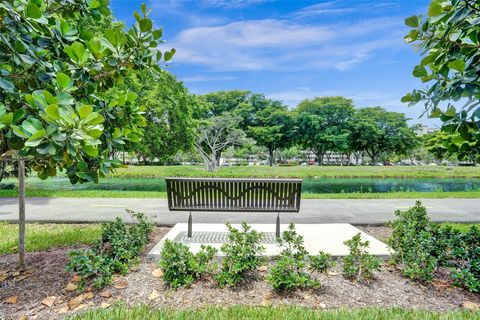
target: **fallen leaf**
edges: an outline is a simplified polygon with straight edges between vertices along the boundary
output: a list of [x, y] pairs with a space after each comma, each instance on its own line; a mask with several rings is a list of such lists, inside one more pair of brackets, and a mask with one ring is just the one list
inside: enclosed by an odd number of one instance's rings
[[159, 297], [160, 296], [158, 292], [156, 291], [158, 290], [153, 289], [152, 293], [150, 294], [148, 298], [149, 300], [153, 300]]
[[462, 307], [465, 309], [475, 311], [480, 310], [480, 304], [474, 303], [476, 302], [469, 301], [465, 301], [462, 303]]
[[72, 310], [74, 311], [78, 311], [83, 309], [88, 306], [85, 304], [81, 304], [79, 305], [74, 309]]
[[108, 308], [112, 305], [109, 303], [103, 302], [102, 304], [101, 302], [100, 308], [105, 308], [103, 309]]
[[307, 300], [312, 298], [312, 296], [308, 294], [306, 294], [303, 296], [304, 300]]
[[111, 291], [107, 290], [103, 290], [99, 295], [104, 298], [110, 298], [112, 295]]
[[92, 292], [87, 292], [83, 294], [83, 298], [86, 300], [91, 299], [95, 296], [94, 295]]
[[46, 306], [51, 307], [54, 303], [57, 298], [56, 296], [50, 296], [45, 298], [41, 301], [41, 305], [42, 304]]
[[263, 296], [264, 299], [269, 300], [273, 299], [273, 293], [271, 291], [267, 291]]
[[321, 303], [319, 304], [320, 308], [325, 309], [327, 308], [325, 307], [327, 307], [325, 303]]
[[262, 272], [266, 272], [268, 269], [268, 267], [264, 265], [263, 265], [259, 267], [258, 266], [258, 271]]
[[119, 289], [123, 289], [127, 287], [128, 286], [128, 282], [125, 280], [121, 280], [117, 281], [114, 285], [114, 288]]
[[19, 319], [20, 320], [28, 320], [28, 317], [26, 315], [22, 315]]
[[69, 307], [70, 306], [66, 305], [60, 308], [55, 310], [56, 313], [60, 314], [64, 314], [68, 312], [69, 311]]
[[340, 274], [336, 272], [328, 272], [328, 275], [333, 276], [337, 276]]
[[16, 304], [17, 302], [18, 296], [13, 296], [9, 297], [5, 299], [5, 303], [12, 304]]
[[9, 278], [9, 275], [5, 273], [6, 274], [0, 273], [0, 282], [4, 281]]
[[158, 268], [154, 270], [153, 269], [152, 274], [153, 276], [159, 278], [157, 277], [162, 277], [164, 273], [163, 272], [161, 269]]
[[268, 299], [263, 299], [262, 302], [262, 306], [267, 307], [272, 305], [272, 301]]
[[72, 282], [76, 283], [80, 282], [81, 278], [80, 276], [76, 275], [74, 275], [72, 279]]
[[68, 304], [68, 308], [69, 307], [71, 311], [72, 310], [79, 306], [82, 303], [83, 299], [83, 295], [80, 295], [76, 297], [69, 300]]
[[65, 290], [70, 292], [76, 290], [78, 287], [78, 285], [72, 282], [70, 282], [70, 284], [69, 282], [65, 288]]
[[12, 273], [12, 276], [16, 276], [15, 277], [20, 275], [20, 271], [16, 271]]
[[139, 266], [137, 265], [135, 265], [131, 267], [130, 270], [132, 272], [137, 272], [139, 270]]
[[17, 281], [21, 281], [31, 276], [31, 274], [23, 274], [25, 275], [20, 275], [22, 276], [17, 277]]

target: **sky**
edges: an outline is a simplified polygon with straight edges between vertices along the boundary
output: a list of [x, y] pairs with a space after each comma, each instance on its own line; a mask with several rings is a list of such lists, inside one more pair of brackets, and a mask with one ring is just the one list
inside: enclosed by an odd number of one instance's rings
[[[424, 110], [423, 105], [410, 107], [400, 102], [401, 96], [415, 88], [425, 86], [411, 75], [413, 68], [422, 58], [411, 45], [404, 43], [403, 38], [409, 29], [404, 23], [404, 19], [414, 14], [426, 14], [429, 0], [338, 0], [334, 1], [278, 0], [157, 0], [145, 2], [152, 10], [151, 17], [156, 27], [162, 27], [165, 42], [162, 47], [176, 49], [177, 53], [165, 69], [177, 76], [193, 94], [201, 94], [214, 91], [241, 89], [264, 94], [269, 98], [282, 101], [292, 109], [304, 99], [320, 96], [341, 95], [352, 99], [357, 107], [382, 106], [388, 110], [405, 113], [411, 119], [410, 123], [423, 123], [435, 128], [436, 122], [421, 116]], [[131, 26], [134, 22], [133, 11], [140, 11], [141, 1], [111, 0], [111, 8], [116, 18]]]

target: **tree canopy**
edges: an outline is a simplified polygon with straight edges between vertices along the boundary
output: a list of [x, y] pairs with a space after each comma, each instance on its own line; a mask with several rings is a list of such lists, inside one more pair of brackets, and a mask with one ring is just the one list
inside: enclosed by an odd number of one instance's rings
[[470, 148], [469, 135], [471, 131], [479, 131], [480, 123], [480, 2], [473, 0], [432, 0], [426, 17], [419, 15], [405, 19], [405, 23], [412, 28], [405, 38], [406, 42], [411, 43], [418, 49], [423, 57], [419, 65], [414, 67], [413, 76], [421, 79], [422, 82], [429, 84], [427, 88], [414, 90], [403, 97], [401, 101], [413, 104], [420, 102], [425, 102], [426, 112], [432, 117], [439, 117], [443, 123], [443, 130], [450, 133], [459, 132], [460, 136], [449, 144], [450, 151], [454, 152]]
[[65, 170], [71, 182], [97, 181], [99, 175], [105, 174], [120, 164], [109, 157], [110, 153], [119, 147], [138, 142], [146, 124], [143, 107], [135, 103], [138, 95], [133, 92], [120, 92], [114, 97], [107, 97], [104, 93], [122, 82], [130, 70], [146, 69], [160, 71], [158, 63], [170, 60], [175, 50], [167, 51], [163, 54], [156, 49], [161, 42], [162, 30], [154, 28], [145, 4], [141, 8], [141, 13], [135, 12], [136, 24], [127, 31], [115, 24], [109, 29], [89, 28], [88, 21], [113, 21], [106, 0], [71, 1], [67, 0], [49, 1], [11, 1], [5, 0], [0, 2], [0, 134], [0, 155], [16, 155], [30, 159], [33, 168], [41, 179], [56, 175], [58, 170]]

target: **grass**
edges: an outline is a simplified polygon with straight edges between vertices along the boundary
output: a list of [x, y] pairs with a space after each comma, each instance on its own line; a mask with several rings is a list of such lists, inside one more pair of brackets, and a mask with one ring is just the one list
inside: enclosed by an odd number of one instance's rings
[[[480, 198], [480, 191], [470, 191], [448, 192], [437, 191], [433, 192], [409, 192], [368, 193], [302, 193], [302, 199], [403, 199], [438, 198]], [[110, 190], [55, 190], [27, 189], [26, 193], [27, 197], [43, 197], [58, 198], [62, 197], [73, 198], [167, 198], [166, 192], [148, 191], [132, 191]], [[0, 198], [14, 197], [18, 197], [18, 190], [0, 190]]]
[[434, 166], [325, 166], [254, 166], [222, 167], [216, 172], [207, 172], [204, 166], [128, 166], [130, 167], [120, 169], [111, 177], [128, 178], [162, 178], [172, 176], [205, 177], [224, 177], [228, 178], [233, 177], [245, 177], [312, 178], [353, 178], [357, 177], [388, 178], [480, 178], [480, 167], [456, 167]]
[[442, 223], [442, 225], [446, 225], [450, 226], [454, 229], [458, 230], [463, 233], [465, 233], [469, 231], [469, 229], [473, 226], [477, 226], [475, 227], [480, 228], [480, 223]]
[[127, 320], [171, 319], [194, 320], [203, 320], [210, 319], [214, 320], [245, 319], [260, 319], [265, 320], [269, 319], [282, 320], [298, 319], [307, 320], [311, 319], [326, 320], [368, 320], [372, 319], [379, 320], [436, 320], [473, 319], [480, 316], [480, 312], [457, 311], [453, 311], [442, 313], [420, 310], [415, 310], [395, 308], [388, 309], [384, 308], [345, 309], [322, 311], [297, 307], [254, 307], [238, 306], [226, 308], [216, 307], [208, 307], [204, 309], [187, 309], [183, 310], [161, 309], [156, 309], [145, 306], [141, 306], [133, 308], [129, 308], [120, 305], [107, 309], [96, 309], [75, 316], [69, 319], [80, 320], [100, 320], [104, 319]]
[[[58, 247], [79, 245], [86, 244], [91, 244], [100, 238], [100, 227], [98, 224], [86, 225], [64, 224], [26, 224], [26, 251], [30, 252], [45, 251], [52, 248]], [[4, 222], [0, 222], [0, 254], [8, 254], [18, 252], [18, 225]]]

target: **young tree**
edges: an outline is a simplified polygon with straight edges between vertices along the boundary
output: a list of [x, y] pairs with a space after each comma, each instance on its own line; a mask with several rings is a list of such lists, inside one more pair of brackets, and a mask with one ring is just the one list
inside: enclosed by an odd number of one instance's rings
[[[416, 90], [404, 96], [401, 101], [413, 104], [424, 101], [426, 110], [431, 117], [439, 117], [443, 123], [442, 130], [448, 133], [460, 132], [457, 139], [451, 141], [449, 145], [458, 150], [468, 148], [469, 142], [467, 137], [472, 130], [477, 130], [480, 126], [480, 74], [479, 70], [480, 60], [480, 2], [473, 0], [431, 0], [426, 19], [421, 16], [412, 16], [404, 20], [412, 29], [405, 38], [406, 42], [411, 43], [418, 49], [423, 57], [419, 65], [414, 67], [413, 76], [420, 78], [423, 82], [431, 84], [428, 88]], [[455, 104], [464, 104], [459, 108], [455, 108]], [[446, 104], [446, 108], [441, 108], [442, 101]]]
[[[438, 131], [427, 136], [425, 140], [425, 146], [428, 152], [430, 152], [437, 160], [454, 159], [471, 163], [472, 165], [476, 165], [480, 158], [480, 136], [480, 131], [478, 130], [471, 130], [468, 132], [468, 136], [462, 136], [457, 132], [451, 133], [443, 131]], [[462, 149], [456, 149], [456, 142], [461, 140], [468, 142], [462, 145]]]
[[238, 128], [239, 116], [235, 116], [225, 111], [223, 114], [209, 118], [201, 123], [200, 124], [197, 130], [197, 138], [195, 144], [196, 149], [201, 155], [207, 167], [207, 171], [217, 171], [219, 164], [219, 156], [223, 150], [231, 146], [242, 145], [246, 140], [246, 136], [244, 131]]
[[308, 99], [301, 102], [296, 109], [298, 115], [297, 119], [298, 131], [298, 140], [304, 147], [310, 150], [314, 153], [318, 160], [319, 165], [323, 165], [324, 157], [328, 151], [345, 152], [349, 151], [350, 121], [354, 112], [352, 100], [341, 97], [317, 97], [312, 99]]
[[361, 108], [355, 113], [352, 125], [351, 143], [355, 146], [357, 150], [364, 150], [371, 159], [374, 164], [382, 157], [387, 157], [392, 154], [396, 154], [401, 155], [406, 154], [416, 146], [418, 138], [412, 129], [407, 125], [407, 119], [403, 113], [389, 112], [380, 107]]
[[254, 125], [249, 127], [249, 136], [256, 140], [258, 145], [266, 147], [268, 149], [269, 157], [269, 165], [272, 166], [275, 162], [275, 151], [281, 148], [285, 148], [291, 145], [294, 134], [294, 118], [291, 112], [289, 112], [285, 106], [275, 102], [262, 110], [258, 111], [255, 115]]
[[162, 54], [155, 49], [161, 43], [162, 31], [154, 28], [146, 6], [142, 5], [141, 14], [134, 12], [136, 24], [127, 31], [114, 25], [111, 29], [97, 30], [84, 21], [112, 20], [108, 6], [108, 0], [82, 1], [59, 0], [55, 1], [24, 1], [2, 0], [0, 4], [0, 71], [0, 155], [19, 158], [20, 228], [19, 242], [20, 266], [24, 266], [24, 160], [29, 161], [33, 170], [43, 179], [56, 175], [59, 170], [65, 172], [72, 183], [97, 182], [99, 177], [109, 173], [111, 169], [118, 167], [120, 162], [110, 158], [110, 153], [120, 145], [127, 145], [138, 142], [145, 124], [142, 107], [134, 103], [138, 95], [132, 92], [123, 92], [115, 97], [107, 98], [104, 93], [121, 82], [130, 69], [160, 70], [158, 64], [163, 59], [168, 62], [174, 53], [173, 49]]

